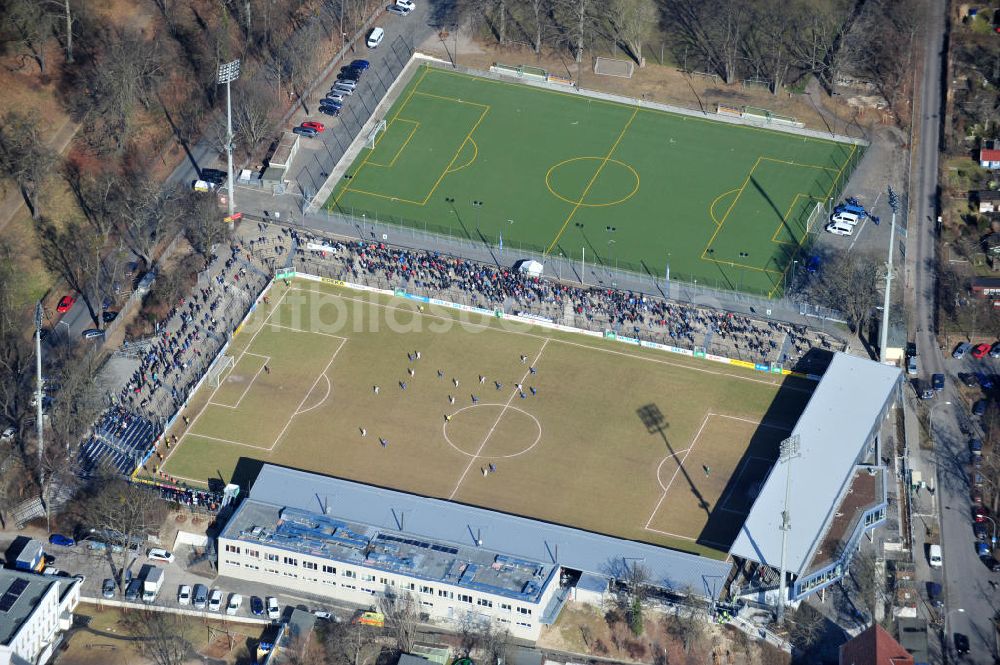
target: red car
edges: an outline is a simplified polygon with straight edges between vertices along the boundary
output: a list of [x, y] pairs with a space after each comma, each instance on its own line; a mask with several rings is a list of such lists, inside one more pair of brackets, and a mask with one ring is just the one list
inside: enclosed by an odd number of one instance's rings
[[301, 122], [301, 126], [315, 130], [318, 134], [324, 131], [325, 127], [323, 123], [312, 121], [307, 121], [302, 123]]
[[977, 359], [982, 359], [987, 356], [990, 352], [991, 348], [990, 344], [986, 343], [982, 343], [976, 346], [975, 346], [971, 354], [973, 358]]
[[69, 311], [76, 302], [76, 298], [70, 295], [64, 295], [60, 300], [56, 308], [58, 313], [65, 313]]

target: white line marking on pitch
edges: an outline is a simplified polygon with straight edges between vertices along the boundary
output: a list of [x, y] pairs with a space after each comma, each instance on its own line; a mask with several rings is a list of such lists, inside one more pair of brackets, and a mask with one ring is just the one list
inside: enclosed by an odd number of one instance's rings
[[710, 540], [694, 538], [690, 537], [663, 531], [657, 529], [649, 528], [648, 531], [675, 538], [677, 538], [693, 542], [705, 544], [716, 547], [718, 549], [725, 551], [729, 546]]
[[664, 490], [662, 495], [650, 516], [644, 528], [654, 531], [654, 529], [650, 529], [649, 526], [666, 497], [673, 482], [683, 465], [686, 458], [694, 448], [704, 428], [713, 414], [707, 413], [698, 431], [693, 439], [691, 444], [684, 456], [678, 464], [678, 466]]
[[326, 381], [327, 386], [326, 393], [323, 398], [319, 402], [312, 406], [304, 410], [296, 412], [293, 416], [303, 414], [316, 408], [317, 408], [326, 402], [332, 390], [332, 385], [330, 381], [329, 377], [324, 374], [323, 377]]
[[[208, 404], [220, 407], [234, 409], [238, 409], [242, 401], [259, 376], [265, 366], [271, 361], [271, 357], [252, 353], [245, 353], [242, 355], [250, 355], [264, 359], [264, 362], [247, 385], [237, 401], [234, 405], [224, 404], [210, 400]], [[227, 377], [230, 376], [235, 368], [235, 361]]]
[[[457, 493], [460, 486], [469, 471], [485, 447], [513, 400], [520, 393], [515, 385], [510, 396], [493, 425], [488, 432], [476, 453], [470, 460], [455, 486], [455, 487], [447, 499], [452, 500]], [[532, 366], [537, 366], [538, 361], [541, 357], [550, 339], [546, 338], [543, 344], [533, 360]], [[523, 383], [531, 371], [530, 366], [522, 377], [519, 383]]]
[[290, 425], [293, 418], [300, 413], [302, 406], [315, 388], [321, 378], [325, 377], [326, 373], [347, 341], [345, 338], [340, 338], [341, 342], [320, 374], [311, 386], [296, 409], [290, 417], [268, 450], [272, 451], [276, 446], [287, 429]]
[[190, 436], [202, 438], [225, 443], [235, 445], [257, 449], [266, 451], [270, 449], [263, 445], [251, 444], [203, 434], [194, 433], [192, 432]]
[[[201, 416], [207, 409], [207, 403], [194, 417], [189, 425], [178, 441], [177, 445], [170, 449], [160, 465], [161, 471], [165, 466], [172, 454], [178, 450]], [[262, 323], [261, 327], [256, 330], [243, 350], [238, 358], [234, 360], [234, 367], [239, 360], [246, 354], [251, 344], [267, 322], [279, 308], [281, 304], [288, 295], [290, 290], [286, 289]], [[215, 395], [218, 391], [222, 384], [220, 382], [220, 386], [216, 387], [210, 395], [207, 401], [211, 402]]]

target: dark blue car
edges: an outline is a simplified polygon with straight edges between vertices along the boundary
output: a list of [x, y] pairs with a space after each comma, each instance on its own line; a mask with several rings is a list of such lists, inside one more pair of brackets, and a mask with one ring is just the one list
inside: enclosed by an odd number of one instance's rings
[[55, 545], [65, 547], [71, 547], [75, 546], [76, 542], [73, 538], [56, 533], [54, 533], [49, 536], [49, 543]]
[[366, 60], [360, 59], [355, 59], [350, 63], [349, 67], [352, 68], [364, 71], [370, 67], [370, 63]]
[[253, 615], [258, 616], [263, 615], [264, 611], [264, 606], [263, 602], [261, 598], [256, 596], [252, 596], [250, 602], [250, 608]]
[[991, 376], [986, 374], [983, 372], [976, 372], [975, 375], [978, 381], [980, 386], [985, 390], [992, 389], [994, 384]]

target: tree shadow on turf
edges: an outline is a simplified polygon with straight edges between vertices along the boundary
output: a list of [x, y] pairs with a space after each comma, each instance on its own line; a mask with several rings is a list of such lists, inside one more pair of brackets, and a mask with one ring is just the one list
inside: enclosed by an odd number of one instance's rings
[[[669, 456], [676, 458], [676, 453], [667, 436], [665, 431], [669, 426], [659, 407], [655, 404], [648, 404], [637, 409], [637, 414], [650, 434], [659, 434], [665, 443]], [[682, 463], [679, 468], [692, 493], [697, 499], [699, 508], [705, 511], [706, 515], [711, 517], [710, 505], [705, 499], [692, 478]]]

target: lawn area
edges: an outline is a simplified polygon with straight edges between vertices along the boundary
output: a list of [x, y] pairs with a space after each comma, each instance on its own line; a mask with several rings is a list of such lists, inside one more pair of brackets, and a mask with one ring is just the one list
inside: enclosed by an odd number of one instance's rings
[[343, 213], [469, 239], [514, 250], [519, 249], [661, 276], [669, 262], [672, 278], [724, 288], [773, 295], [781, 289], [786, 269], [825, 219], [810, 214], [841, 191], [864, 150], [858, 146], [757, 127], [725, 123], [708, 117], [681, 115], [425, 66], [417, 70], [385, 117], [387, 124], [372, 150], [365, 147], [332, 193], [326, 207]]
[[[233, 340], [234, 366], [223, 375], [218, 388], [205, 387], [188, 410], [190, 425], [178, 424], [179, 444], [171, 449], [162, 471], [172, 477], [203, 484], [210, 476], [228, 480], [241, 457], [260, 460], [576, 526], [622, 537], [720, 555], [732, 534], [713, 523], [734, 523], [750, 505], [739, 499], [758, 478], [760, 463], [747, 472], [748, 458], [772, 459], [781, 436], [796, 420], [812, 390], [812, 383], [567, 333], [431, 306], [418, 311], [414, 302], [299, 280], [278, 287]], [[691, 495], [699, 497], [692, 511]]]

